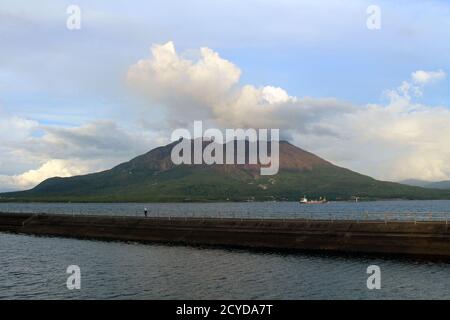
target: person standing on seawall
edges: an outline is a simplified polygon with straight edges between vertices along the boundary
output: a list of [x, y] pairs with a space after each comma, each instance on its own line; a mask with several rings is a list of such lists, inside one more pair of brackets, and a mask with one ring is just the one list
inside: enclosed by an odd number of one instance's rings
[[148, 210], [146, 209], [148, 208], [144, 208], [144, 214], [146, 218], [147, 216]]

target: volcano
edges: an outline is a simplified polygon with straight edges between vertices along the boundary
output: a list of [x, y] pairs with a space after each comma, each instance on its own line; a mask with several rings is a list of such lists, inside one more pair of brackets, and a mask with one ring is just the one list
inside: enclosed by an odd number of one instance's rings
[[[378, 180], [335, 165], [286, 141], [279, 141], [279, 172], [274, 175], [260, 175], [260, 164], [187, 164], [175, 165], [171, 159], [171, 152], [177, 142], [156, 148], [127, 162], [118, 165], [110, 170], [84, 175], [63, 178], [57, 177], [47, 179], [32, 189], [25, 191], [4, 193], [0, 195], [1, 201], [100, 202], [171, 202], [194, 201], [297, 201], [302, 196], [313, 198], [325, 197], [330, 200], [349, 200], [356, 196], [362, 199], [450, 199], [450, 190], [434, 190]], [[204, 142], [205, 147], [209, 142]]]

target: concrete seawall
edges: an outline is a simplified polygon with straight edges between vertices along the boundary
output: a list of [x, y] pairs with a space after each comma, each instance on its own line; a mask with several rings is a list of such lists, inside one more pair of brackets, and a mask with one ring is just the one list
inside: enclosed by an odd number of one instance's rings
[[450, 258], [450, 232], [446, 222], [417, 222], [351, 221], [297, 220], [267, 219], [263, 220], [255, 219], [184, 218], [146, 218], [134, 217], [34, 214], [22, 214], [0, 213], [0, 232], [67, 237], [87, 239], [133, 241], [148, 243], [175, 243], [193, 245], [226, 246], [249, 248], [284, 250], [307, 250], [337, 252], [377, 253]]

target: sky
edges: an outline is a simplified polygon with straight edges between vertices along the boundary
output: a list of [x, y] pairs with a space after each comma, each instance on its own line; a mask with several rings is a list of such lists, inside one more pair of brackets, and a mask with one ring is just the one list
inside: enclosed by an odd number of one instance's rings
[[[190, 128], [196, 119], [220, 128], [279, 128], [283, 138], [336, 164], [384, 180], [421, 179], [431, 181], [450, 180], [450, 2], [434, 0], [366, 1], [234, 1], [163, 1], [31, 1], [2, 0], [0, 4], [0, 191], [28, 189], [51, 176], [68, 176], [104, 170], [170, 141], [171, 132], [178, 127]], [[73, 4], [80, 9], [80, 29], [69, 29], [66, 22], [74, 16], [66, 10]], [[379, 29], [367, 28], [373, 12], [367, 9], [374, 4], [380, 10]]]

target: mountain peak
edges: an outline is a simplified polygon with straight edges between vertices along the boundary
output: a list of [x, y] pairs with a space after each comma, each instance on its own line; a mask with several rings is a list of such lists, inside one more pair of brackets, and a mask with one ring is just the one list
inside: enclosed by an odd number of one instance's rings
[[[285, 140], [279, 141], [280, 169], [293, 170], [310, 170], [315, 167], [324, 166], [332, 166], [331, 163], [309, 152], [297, 147]], [[171, 159], [172, 149], [182, 140], [180, 139], [164, 146], [158, 147], [146, 153], [116, 167], [112, 170], [131, 170], [138, 169], [161, 170], [161, 171], [168, 170], [176, 166]], [[254, 165], [249, 164], [249, 142], [245, 139], [245, 154], [246, 164], [223, 164], [223, 166], [230, 166], [245, 167], [249, 169], [259, 169], [260, 164]], [[239, 140], [235, 140], [224, 144], [217, 143], [218, 147], [222, 147], [224, 157], [223, 162], [225, 163], [227, 148], [233, 143], [235, 159], [237, 155], [237, 144]], [[193, 161], [194, 140], [190, 139], [191, 149], [191, 164], [184, 164], [190, 166], [194, 166]], [[216, 142], [210, 141], [202, 141], [202, 153], [208, 145]], [[272, 150], [270, 141], [268, 144], [268, 151]]]

